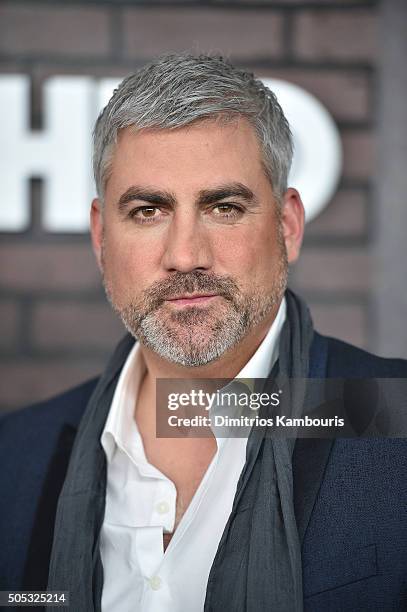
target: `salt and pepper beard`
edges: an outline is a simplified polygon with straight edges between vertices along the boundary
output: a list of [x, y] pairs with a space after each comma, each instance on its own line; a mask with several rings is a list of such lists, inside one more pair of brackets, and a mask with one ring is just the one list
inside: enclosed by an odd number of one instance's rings
[[[253, 327], [262, 322], [281, 301], [287, 285], [288, 268], [287, 255], [280, 222], [278, 230], [279, 256], [276, 265], [272, 286], [267, 292], [244, 295], [231, 277], [220, 276], [196, 270], [186, 273], [176, 272], [168, 278], [153, 283], [140, 297], [121, 307], [116, 303], [112, 286], [104, 274], [103, 280], [106, 294], [113, 308], [119, 315], [128, 331], [144, 345], [165, 359], [187, 367], [199, 367], [218, 359], [221, 355], [238, 344], [250, 331]], [[211, 304], [202, 307], [193, 305], [178, 311], [167, 305], [165, 300], [192, 293], [215, 294], [222, 297], [221, 303]], [[104, 245], [102, 251], [102, 264], [104, 269]]]

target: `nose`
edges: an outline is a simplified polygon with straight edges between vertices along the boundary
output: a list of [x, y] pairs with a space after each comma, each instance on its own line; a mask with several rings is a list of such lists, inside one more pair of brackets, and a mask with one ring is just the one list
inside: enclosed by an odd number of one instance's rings
[[212, 251], [209, 237], [207, 231], [199, 217], [199, 213], [196, 214], [190, 211], [177, 211], [172, 220], [168, 230], [163, 258], [163, 265], [168, 272], [172, 272], [176, 271], [186, 273], [195, 270], [208, 271], [212, 266]]

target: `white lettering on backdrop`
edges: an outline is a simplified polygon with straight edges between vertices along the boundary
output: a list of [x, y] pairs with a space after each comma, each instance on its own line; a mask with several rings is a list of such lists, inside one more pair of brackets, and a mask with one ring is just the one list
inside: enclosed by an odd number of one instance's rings
[[[107, 102], [120, 80], [57, 76], [45, 81], [43, 101], [43, 129], [35, 131], [29, 128], [30, 81], [25, 75], [0, 75], [0, 140], [1, 144], [0, 167], [0, 231], [13, 232], [23, 231], [28, 227], [30, 219], [29, 192], [29, 179], [34, 176], [43, 179], [42, 223], [45, 230], [51, 232], [83, 232], [88, 230], [89, 204], [95, 193], [91, 170], [91, 134], [97, 115]], [[275, 92], [290, 122], [295, 142], [295, 155], [289, 183], [299, 189], [303, 197], [307, 220], [316, 216], [329, 201], [336, 187], [341, 169], [342, 154], [338, 131], [327, 110], [308, 92], [287, 82], [265, 79], [265, 83]]]

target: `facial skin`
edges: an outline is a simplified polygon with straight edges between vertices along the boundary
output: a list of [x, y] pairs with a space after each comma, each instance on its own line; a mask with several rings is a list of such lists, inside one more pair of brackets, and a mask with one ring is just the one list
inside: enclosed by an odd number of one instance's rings
[[178, 130], [144, 130], [137, 133], [128, 128], [120, 133], [106, 187], [104, 208], [97, 199], [92, 203], [91, 220], [92, 240], [109, 299], [131, 332], [140, 339], [144, 352], [161, 365], [175, 364], [179, 369], [192, 367], [208, 376], [210, 371], [227, 376], [248, 360], [261, 342], [275, 317], [286, 286], [287, 264], [298, 257], [303, 231], [303, 207], [297, 191], [289, 188], [279, 209], [261, 162], [260, 150], [254, 130], [244, 118], [230, 123], [204, 121]]

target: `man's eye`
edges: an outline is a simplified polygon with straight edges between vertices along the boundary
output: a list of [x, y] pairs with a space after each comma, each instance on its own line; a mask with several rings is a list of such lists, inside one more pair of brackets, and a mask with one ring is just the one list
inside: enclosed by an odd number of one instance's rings
[[238, 217], [243, 213], [242, 208], [234, 204], [228, 203], [220, 204], [213, 207], [212, 210], [216, 216], [224, 218]]
[[161, 217], [161, 212], [159, 208], [155, 206], [144, 206], [142, 207], [138, 207], [130, 211], [129, 216], [133, 219], [140, 223], [144, 223], [153, 222]]
[[156, 207], [152, 207], [148, 208], [143, 208], [139, 211], [142, 217], [147, 217], [149, 218], [155, 216], [155, 215], [158, 210]]

